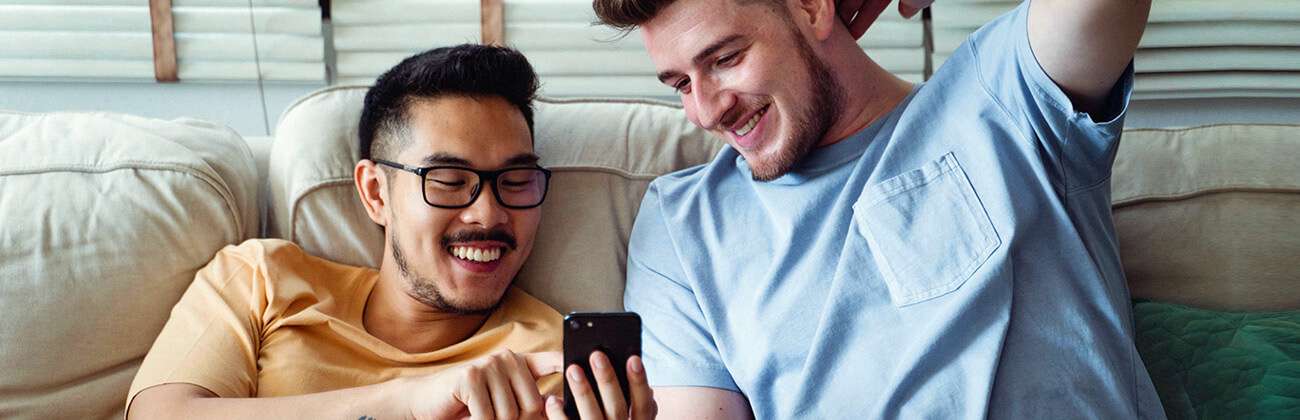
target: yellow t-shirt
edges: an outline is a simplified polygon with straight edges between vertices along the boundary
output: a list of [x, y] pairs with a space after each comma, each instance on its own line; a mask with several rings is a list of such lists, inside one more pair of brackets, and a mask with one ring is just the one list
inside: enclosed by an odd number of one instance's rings
[[[504, 348], [520, 353], [561, 350], [562, 318], [553, 308], [514, 287], [507, 291], [500, 306], [470, 339], [436, 351], [416, 354], [404, 352], [369, 334], [362, 326], [363, 307], [378, 278], [377, 270], [339, 264], [311, 256], [289, 241], [257, 239], [226, 247], [202, 270], [174, 308], [170, 318], [145, 359], [129, 390], [126, 407], [141, 390], [166, 383], [187, 383], [203, 387], [222, 397], [268, 397], [298, 395], [375, 384], [399, 377], [434, 373]], [[541, 393], [557, 393], [562, 381], [558, 373], [538, 380]]]

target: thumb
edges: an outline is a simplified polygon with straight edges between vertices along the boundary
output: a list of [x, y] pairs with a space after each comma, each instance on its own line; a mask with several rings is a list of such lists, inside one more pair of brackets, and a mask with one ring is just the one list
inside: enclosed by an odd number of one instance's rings
[[534, 378], [538, 378], [549, 375], [561, 372], [563, 367], [563, 355], [559, 352], [540, 352], [538, 353], [530, 353], [524, 355], [525, 360]]

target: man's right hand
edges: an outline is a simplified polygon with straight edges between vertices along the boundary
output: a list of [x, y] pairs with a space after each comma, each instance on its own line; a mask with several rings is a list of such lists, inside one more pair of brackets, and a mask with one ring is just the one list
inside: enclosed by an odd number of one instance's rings
[[537, 378], [561, 372], [563, 356], [558, 352], [516, 354], [507, 350], [503, 350], [428, 377], [411, 378], [412, 387], [408, 395], [412, 417], [416, 419], [545, 419], [545, 399], [538, 391]]
[[[884, 10], [888, 7], [892, 0], [836, 0], [836, 8], [838, 16], [848, 28], [854, 39], [860, 38], [879, 17]], [[905, 18], [910, 18], [918, 12], [932, 4], [934, 0], [899, 0], [899, 13]]]

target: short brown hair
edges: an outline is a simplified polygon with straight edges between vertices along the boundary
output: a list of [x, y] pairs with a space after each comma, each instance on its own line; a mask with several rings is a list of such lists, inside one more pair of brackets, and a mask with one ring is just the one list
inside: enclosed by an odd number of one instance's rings
[[[599, 20], [604, 24], [623, 31], [630, 31], [652, 19], [663, 9], [676, 0], [593, 0], [593, 8]], [[784, 6], [784, 0], [737, 0], [742, 4], [747, 4], [760, 2], [767, 3], [772, 6]], [[779, 10], [782, 8], [773, 8]]]
[[593, 8], [598, 19], [604, 24], [620, 30], [629, 31], [652, 19], [663, 8], [676, 0], [593, 0]]

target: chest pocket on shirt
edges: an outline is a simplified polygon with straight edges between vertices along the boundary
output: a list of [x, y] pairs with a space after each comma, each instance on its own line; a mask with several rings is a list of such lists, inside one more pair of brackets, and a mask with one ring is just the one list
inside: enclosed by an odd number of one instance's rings
[[860, 234], [864, 236], [872, 250], [873, 257], [885, 280], [894, 305], [901, 307], [918, 303], [956, 291], [983, 264], [1001, 243], [984, 208], [980, 203], [965, 173], [952, 152], [939, 159], [866, 188], [864, 193], [854, 205], [854, 221]]

